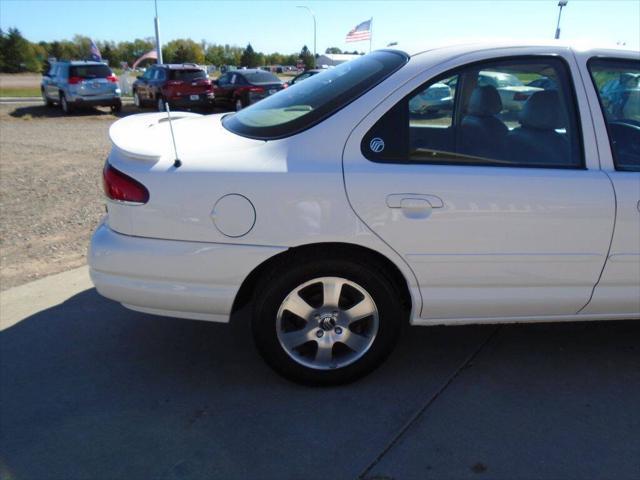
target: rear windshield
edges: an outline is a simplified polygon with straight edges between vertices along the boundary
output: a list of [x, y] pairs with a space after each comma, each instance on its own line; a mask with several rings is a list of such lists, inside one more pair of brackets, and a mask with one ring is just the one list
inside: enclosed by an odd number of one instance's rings
[[178, 70], [169, 70], [169, 79], [172, 80], [190, 81], [200, 79], [206, 79], [207, 76], [204, 70], [198, 69], [182, 69]]
[[334, 68], [322, 72], [264, 99], [237, 113], [224, 117], [223, 126], [234, 133], [252, 138], [268, 140], [290, 136], [312, 126], [336, 112], [375, 86], [407, 62], [408, 58], [405, 54], [393, 51], [378, 51], [342, 64]]
[[69, 75], [70, 77], [91, 78], [105, 78], [112, 75], [112, 71], [108, 66], [104, 65], [84, 65], [80, 66], [71, 66]]
[[249, 83], [257, 84], [258, 83], [281, 83], [280, 79], [275, 75], [271, 73], [267, 72], [256, 72], [254, 73], [243, 73], [243, 75]]

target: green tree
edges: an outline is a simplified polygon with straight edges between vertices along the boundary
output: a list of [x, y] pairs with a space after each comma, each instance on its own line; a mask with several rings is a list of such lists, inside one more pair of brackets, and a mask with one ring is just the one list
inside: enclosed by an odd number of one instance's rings
[[77, 59], [83, 59], [81, 60], [89, 59], [91, 54], [91, 38], [83, 35], [76, 34], [73, 38], [73, 43], [75, 44], [77, 53], [78, 55]]
[[244, 67], [251, 68], [257, 68], [260, 64], [260, 54], [256, 53], [250, 43], [249, 43], [242, 53], [240, 60], [240, 65]]
[[309, 50], [306, 45], [304, 45], [300, 53], [299, 58], [301, 59], [305, 66], [305, 70], [311, 69], [315, 68], [315, 59], [313, 55]]
[[203, 64], [205, 60], [204, 52], [200, 44], [190, 39], [177, 39], [169, 42], [162, 48], [163, 56], [163, 61], [166, 63], [190, 63]]
[[40, 72], [42, 65], [41, 60], [38, 55], [37, 45], [35, 46], [25, 39], [17, 28], [9, 28], [8, 32], [1, 35], [2, 40], [0, 45], [2, 52], [2, 69], [6, 72], [13, 73], [27, 71]]
[[341, 49], [337, 47], [330, 47], [326, 49], [325, 53], [328, 54], [341, 54], [343, 53]]

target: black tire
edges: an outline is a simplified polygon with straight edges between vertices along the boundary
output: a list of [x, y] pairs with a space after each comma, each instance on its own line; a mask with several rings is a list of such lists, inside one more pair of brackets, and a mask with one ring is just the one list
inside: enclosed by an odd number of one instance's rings
[[117, 113], [121, 112], [122, 108], [122, 102], [120, 101], [110, 106], [110, 108], [112, 113]]
[[54, 106], [54, 102], [52, 101], [47, 97], [45, 92], [44, 89], [41, 89], [41, 93], [43, 100], [44, 103], [46, 107], [50, 108]]
[[[278, 373], [288, 379], [298, 383], [314, 385], [331, 385], [348, 383], [366, 375], [380, 365], [393, 350], [403, 326], [406, 322], [407, 314], [403, 307], [399, 291], [382, 270], [366, 259], [348, 259], [344, 257], [334, 257], [326, 259], [294, 258], [274, 269], [260, 282], [256, 290], [258, 294], [253, 307], [252, 327], [254, 339], [259, 352], [267, 363]], [[289, 294], [299, 286], [321, 277], [338, 277], [354, 283], [363, 288], [373, 300], [377, 309], [378, 319], [377, 330], [373, 341], [365, 352], [351, 363], [337, 368], [322, 369], [312, 368], [297, 361], [283, 347], [278, 337], [277, 317], [281, 306]], [[314, 346], [312, 341], [307, 346]]]
[[143, 100], [139, 97], [138, 93], [135, 89], [133, 92], [133, 98], [134, 104], [138, 109], [142, 109], [144, 108], [144, 104]]
[[64, 114], [70, 114], [74, 111], [73, 105], [68, 103], [64, 94], [65, 93], [60, 93], [60, 103], [59, 101], [62, 110]]

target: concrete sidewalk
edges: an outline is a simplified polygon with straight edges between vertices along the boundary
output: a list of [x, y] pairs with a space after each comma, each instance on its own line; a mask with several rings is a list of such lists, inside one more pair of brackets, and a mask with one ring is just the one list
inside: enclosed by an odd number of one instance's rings
[[0, 338], [0, 479], [200, 479], [390, 479], [457, 478], [492, 479], [635, 479], [640, 478], [640, 321], [545, 325], [414, 328], [401, 341], [390, 360], [370, 376], [354, 384], [337, 388], [310, 388], [291, 384], [272, 373], [257, 355], [251, 343], [247, 312], [240, 312], [231, 326], [150, 316], [130, 311], [99, 296], [90, 286], [85, 269], [74, 270], [1, 293], [2, 330]]

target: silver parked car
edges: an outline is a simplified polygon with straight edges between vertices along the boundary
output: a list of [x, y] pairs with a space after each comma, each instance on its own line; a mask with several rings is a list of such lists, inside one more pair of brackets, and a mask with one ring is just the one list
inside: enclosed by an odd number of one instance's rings
[[48, 107], [58, 103], [65, 113], [70, 113], [75, 107], [90, 106], [109, 106], [114, 111], [120, 111], [122, 107], [121, 92], [118, 82], [118, 78], [106, 64], [98, 62], [86, 61], [60, 61], [52, 64], [48, 72], [44, 74], [41, 84], [41, 92], [44, 102]]

